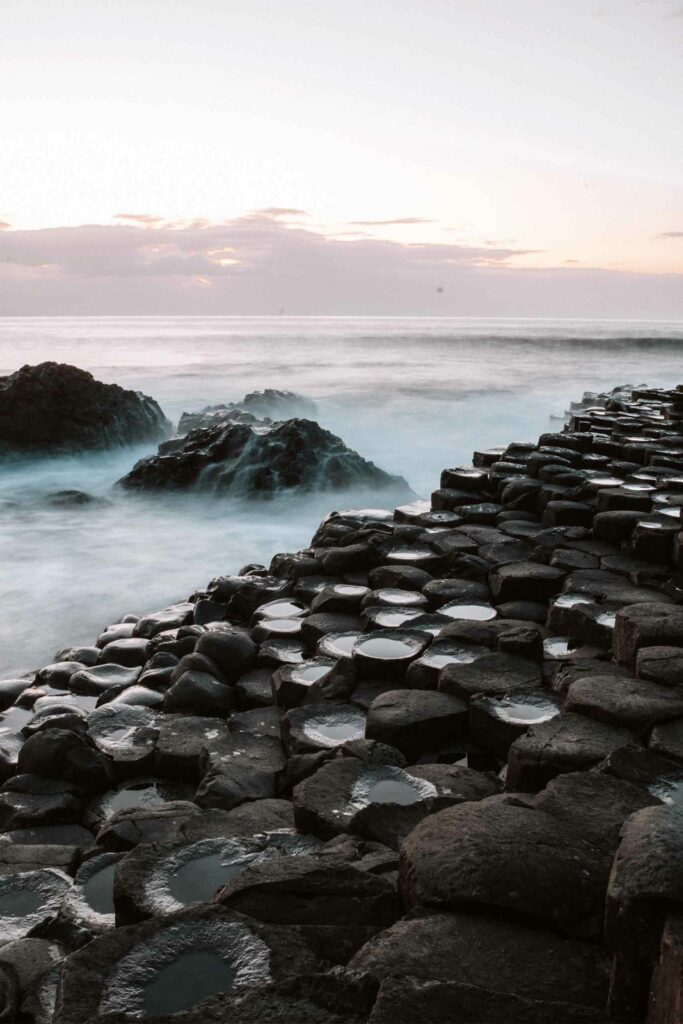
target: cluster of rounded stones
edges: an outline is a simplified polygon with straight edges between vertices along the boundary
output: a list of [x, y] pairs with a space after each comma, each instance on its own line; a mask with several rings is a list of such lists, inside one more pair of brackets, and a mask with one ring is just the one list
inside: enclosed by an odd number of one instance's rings
[[332, 513], [306, 549], [216, 580], [187, 601], [142, 617], [130, 615], [103, 631], [93, 646], [67, 649], [34, 675], [0, 681], [0, 1020], [45, 1024], [117, 1024], [141, 1020], [244, 1024], [443, 1024], [680, 1021], [683, 915], [683, 392], [642, 389], [591, 399], [576, 407], [564, 431], [474, 455], [474, 466], [446, 469], [432, 500], [389, 511], [364, 509]]

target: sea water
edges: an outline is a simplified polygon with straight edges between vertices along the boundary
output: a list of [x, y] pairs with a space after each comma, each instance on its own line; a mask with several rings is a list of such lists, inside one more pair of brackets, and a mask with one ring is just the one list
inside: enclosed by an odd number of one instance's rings
[[[584, 390], [605, 390], [624, 382], [671, 386], [682, 380], [683, 324], [662, 322], [365, 318], [102, 317], [98, 318], [0, 318], [0, 374], [48, 359], [80, 365], [101, 379], [145, 392], [158, 400], [170, 420], [209, 404], [239, 400], [247, 391], [272, 387], [300, 392], [318, 402], [320, 423], [385, 470], [404, 476], [417, 495], [427, 497], [438, 484], [441, 468], [469, 463], [473, 449], [518, 440], [535, 440], [541, 431], [562, 427], [561, 414]], [[379, 494], [316, 495], [247, 503], [205, 495], [124, 495], [112, 486], [141, 457], [154, 452], [154, 445], [134, 449], [2, 466], [0, 473], [0, 673], [6, 677], [47, 664], [60, 646], [92, 642], [102, 627], [128, 613], [142, 613], [182, 599], [217, 575], [236, 572], [246, 562], [268, 562], [273, 553], [305, 547], [322, 515], [335, 507], [382, 504]], [[45, 494], [76, 488], [105, 499], [102, 503], [70, 508], [45, 506]]]

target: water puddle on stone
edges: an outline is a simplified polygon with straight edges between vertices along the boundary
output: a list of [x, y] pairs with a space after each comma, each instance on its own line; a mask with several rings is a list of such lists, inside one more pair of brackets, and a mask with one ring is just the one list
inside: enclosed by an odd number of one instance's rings
[[490, 706], [496, 717], [510, 724], [517, 725], [529, 725], [543, 723], [557, 716], [560, 712], [560, 708], [551, 701], [539, 696], [525, 700], [517, 698], [503, 698], [499, 700], [491, 700]]
[[308, 684], [312, 684], [325, 675], [331, 670], [332, 665], [328, 664], [310, 664], [295, 668], [292, 672], [291, 677], [293, 681]]
[[157, 973], [152, 981], [146, 986], [144, 996], [144, 1017], [151, 1017], [175, 1013], [193, 1006], [212, 995], [231, 990], [235, 980], [236, 973], [232, 966], [216, 953], [205, 951], [193, 951], [184, 954]]
[[567, 592], [558, 596], [553, 603], [559, 607], [572, 607], [577, 604], [588, 603], [592, 603], [590, 597], [580, 594], [571, 593]]
[[83, 886], [84, 898], [93, 911], [99, 914], [114, 914], [113, 889], [116, 862], [104, 867], [86, 880]]
[[269, 618], [266, 621], [267, 628], [271, 633], [281, 635], [290, 635], [299, 633], [301, 630], [301, 620], [289, 618]]
[[263, 606], [257, 609], [257, 616], [260, 618], [277, 619], [299, 617], [305, 614], [307, 610], [304, 606], [292, 601], [276, 601]]
[[222, 851], [202, 855], [185, 862], [172, 873], [169, 879], [169, 891], [178, 902], [184, 905], [200, 902], [210, 902], [216, 892], [232, 878], [245, 869], [253, 858], [247, 856], [231, 859]]
[[335, 747], [349, 741], [363, 738], [365, 734], [365, 716], [360, 712], [345, 711], [337, 713], [332, 712], [326, 715], [312, 718], [303, 726], [303, 732], [310, 739], [322, 746], [329, 747]]
[[336, 658], [349, 658], [358, 639], [362, 635], [358, 632], [351, 632], [340, 634], [329, 634], [320, 639], [318, 646], [318, 653]]
[[5, 917], [21, 917], [32, 914], [39, 910], [42, 900], [42, 896], [26, 887], [16, 890], [0, 894], [0, 918]]
[[373, 596], [379, 604], [396, 605], [406, 607], [412, 606], [421, 607], [426, 606], [427, 602], [426, 598], [418, 592], [396, 588], [383, 588], [376, 591]]
[[413, 608], [397, 609], [388, 610], [378, 610], [372, 615], [372, 619], [377, 626], [383, 628], [396, 628], [423, 614], [420, 609]]
[[435, 558], [435, 552], [427, 546], [421, 547], [417, 546], [413, 548], [398, 548], [394, 549], [387, 554], [387, 562], [407, 563], [412, 563]]
[[547, 657], [559, 659], [569, 657], [572, 649], [570, 648], [568, 639], [564, 637], [549, 637], [543, 643], [544, 651]]
[[134, 786], [119, 790], [106, 798], [106, 807], [108, 814], [113, 814], [119, 811], [130, 808], [156, 806], [165, 802], [154, 784], [143, 784], [145, 785]]
[[436, 787], [428, 781], [413, 777], [399, 768], [392, 766], [378, 766], [369, 769], [361, 775], [352, 788], [350, 801], [354, 806], [363, 807], [372, 804], [395, 804], [407, 806], [437, 794]]
[[438, 642], [435, 646], [427, 650], [420, 660], [428, 665], [439, 668], [449, 664], [470, 664], [483, 654], [487, 653], [487, 649], [475, 647], [458, 647], [449, 645], [446, 647], [439, 649]]
[[488, 604], [480, 603], [465, 604], [456, 602], [451, 602], [444, 605], [439, 609], [440, 613], [452, 619], [456, 619], [479, 621], [487, 621], [497, 617], [497, 610]]
[[354, 648], [354, 653], [361, 654], [379, 660], [395, 660], [409, 657], [415, 653], [417, 645], [403, 640], [386, 637], [371, 637], [371, 638], [357, 642]]

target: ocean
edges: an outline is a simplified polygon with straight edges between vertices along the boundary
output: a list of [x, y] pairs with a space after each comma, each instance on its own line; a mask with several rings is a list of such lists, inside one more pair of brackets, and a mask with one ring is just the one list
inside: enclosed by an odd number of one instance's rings
[[[427, 497], [438, 484], [441, 468], [470, 462], [473, 449], [518, 440], [535, 440], [541, 431], [561, 428], [563, 411], [586, 390], [598, 391], [626, 383], [673, 386], [683, 381], [683, 322], [547, 320], [281, 317], [170, 317], [0, 318], [0, 374], [49, 359], [79, 365], [99, 378], [154, 396], [171, 420], [209, 404], [239, 400], [246, 392], [271, 387], [296, 391], [318, 402], [320, 423], [385, 470], [405, 476], [416, 495]], [[98, 454], [18, 463], [0, 470], [0, 673], [6, 677], [30, 671], [50, 661], [59, 648], [75, 643], [90, 643], [105, 626], [130, 612], [139, 614], [187, 597], [215, 576], [234, 572], [247, 562], [268, 562], [274, 553], [305, 547], [325, 511], [371, 501], [369, 494], [324, 494], [246, 503], [203, 494], [154, 497], [122, 494], [113, 485], [139, 458], [155, 450], [150, 446]], [[103, 503], [68, 509], [45, 506], [44, 497], [51, 492], [76, 488], [105, 499]]]

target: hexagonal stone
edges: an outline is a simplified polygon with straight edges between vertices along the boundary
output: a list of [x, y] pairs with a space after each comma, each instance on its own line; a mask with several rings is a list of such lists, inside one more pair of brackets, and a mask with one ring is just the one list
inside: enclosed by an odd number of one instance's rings
[[638, 652], [642, 647], [663, 646], [683, 646], [683, 607], [658, 603], [641, 603], [626, 606], [617, 611], [614, 635], [614, 655], [617, 660], [629, 664], [634, 664]]
[[360, 709], [352, 705], [311, 704], [298, 708], [290, 709], [282, 719], [282, 733], [284, 745], [289, 754], [295, 754], [334, 749], [353, 739], [363, 738], [365, 734], [366, 717]]
[[570, 685], [567, 696], [567, 710], [581, 712], [606, 723], [621, 726], [640, 734], [648, 730], [657, 723], [666, 721], [683, 715], [683, 691], [625, 675], [620, 677], [596, 674], [586, 676]]
[[204, 748], [228, 736], [229, 732], [228, 725], [224, 720], [214, 717], [167, 715], [161, 719], [155, 754], [155, 768], [160, 775], [189, 782], [198, 782], [200, 777], [199, 763]]
[[532, 727], [512, 744], [509, 751], [506, 788], [511, 791], [537, 791], [561, 773], [588, 769], [619, 748], [637, 744], [631, 732], [625, 729], [597, 721], [586, 716], [570, 712], [564, 712], [549, 721]]
[[459, 698], [445, 692], [398, 689], [379, 695], [369, 707], [365, 732], [366, 736], [397, 748], [409, 760], [415, 760], [428, 751], [435, 750], [464, 733], [467, 729], [468, 713], [466, 704]]
[[483, 695], [474, 696], [469, 703], [469, 736], [474, 744], [502, 760], [506, 761], [511, 744], [533, 726], [549, 721], [560, 713], [562, 701], [558, 695], [546, 690], [536, 689], [532, 690], [520, 690], [511, 694], [498, 697]]
[[663, 646], [641, 647], [637, 653], [635, 674], [640, 678], [645, 679], [665, 685], [683, 687], [683, 647]]
[[490, 584], [496, 602], [504, 602], [516, 600], [544, 601], [560, 591], [565, 575], [560, 569], [528, 561], [512, 563], [500, 566], [490, 575]]
[[377, 982], [392, 976], [454, 983], [504, 995], [518, 996], [526, 999], [556, 1001], [560, 995], [563, 1002], [603, 1011], [606, 1004], [610, 962], [599, 946], [561, 937], [550, 932], [507, 921], [492, 920], [463, 913], [439, 913], [420, 918], [401, 920], [370, 940], [349, 962], [348, 970], [368, 973]]
[[72, 880], [64, 872], [51, 868], [6, 875], [0, 878], [0, 935], [3, 941], [7, 942], [27, 936], [33, 929], [46, 924], [56, 917], [63, 902], [72, 884]]
[[493, 653], [484, 655], [469, 664], [458, 663], [447, 665], [442, 669], [439, 679], [439, 690], [457, 696], [466, 701], [478, 694], [493, 696], [501, 696], [519, 690], [525, 690], [539, 687], [542, 681], [540, 668], [536, 662], [509, 654]]
[[242, 991], [300, 975], [315, 968], [316, 960], [295, 929], [267, 926], [255, 921], [249, 921], [218, 906], [210, 906], [152, 919], [124, 929], [114, 929], [72, 954], [62, 967], [59, 999], [53, 1024], [86, 1024], [95, 1015], [119, 1011], [134, 1017], [154, 1017], [175, 1013], [201, 1003], [210, 996], [221, 992]]

